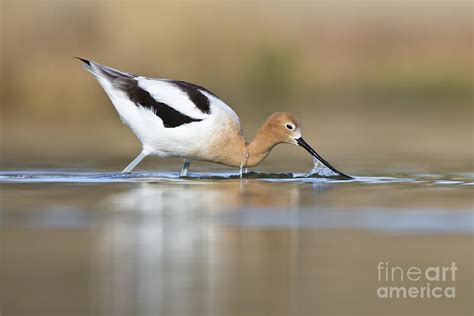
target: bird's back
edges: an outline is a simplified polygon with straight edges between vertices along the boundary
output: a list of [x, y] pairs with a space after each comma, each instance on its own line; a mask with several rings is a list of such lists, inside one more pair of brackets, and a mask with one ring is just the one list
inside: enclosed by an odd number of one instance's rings
[[123, 122], [129, 126], [143, 144], [143, 148], [151, 154], [166, 156], [188, 157], [193, 156], [197, 159], [206, 159], [206, 149], [216, 136], [222, 138], [222, 134], [229, 134], [229, 137], [236, 137], [232, 134], [241, 134], [239, 118], [234, 111], [210, 91], [200, 86], [183, 81], [163, 79], [156, 79], [139, 76], [101, 65], [92, 61], [81, 59], [84, 63], [84, 67], [95, 76], [111, 100]]

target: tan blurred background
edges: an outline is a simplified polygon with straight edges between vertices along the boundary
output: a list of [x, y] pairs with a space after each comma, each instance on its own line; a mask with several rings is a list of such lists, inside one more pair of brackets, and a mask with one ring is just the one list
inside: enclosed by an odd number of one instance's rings
[[[19, 1], [1, 0], [1, 169], [45, 167], [90, 168], [119, 168], [128, 163], [139, 151], [139, 143], [129, 129], [122, 125], [105, 94], [92, 76], [83, 70], [73, 56], [89, 58], [110, 66], [151, 77], [161, 77], [185, 80], [206, 86], [233, 107], [241, 118], [247, 138], [251, 139], [257, 128], [271, 112], [288, 111], [297, 115], [303, 122], [305, 138], [325, 157], [346, 171], [368, 173], [372, 170], [409, 170], [426, 171], [447, 170], [470, 171], [473, 163], [473, 52], [472, 1], [359, 1], [255, 2], [233, 1]], [[261, 167], [294, 171], [308, 170], [312, 161], [303, 150], [281, 145]], [[149, 169], [179, 168], [180, 160], [161, 161], [155, 158], [147, 160], [142, 167]], [[207, 170], [219, 167], [207, 165]]]

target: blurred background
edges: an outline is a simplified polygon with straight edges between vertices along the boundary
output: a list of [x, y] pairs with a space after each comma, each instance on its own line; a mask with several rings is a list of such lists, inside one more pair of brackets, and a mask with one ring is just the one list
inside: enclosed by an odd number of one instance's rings
[[[469, 1], [347, 0], [290, 2], [206, 1], [100, 1], [0, 0], [0, 314], [5, 315], [273, 315], [473, 315], [474, 154], [473, 131], [473, 3]], [[340, 182], [317, 178], [269, 179], [177, 179], [182, 160], [148, 158], [130, 175], [115, 175], [139, 153], [140, 143], [119, 118], [101, 87], [73, 56], [88, 58], [106, 65], [146, 76], [185, 80], [207, 87], [239, 113], [246, 137], [250, 140], [267, 116], [277, 111], [290, 111], [302, 120], [304, 137], [325, 158], [342, 171], [360, 178]], [[457, 266], [455, 299], [381, 299], [376, 296], [376, 269], [378, 261], [401, 267]], [[284, 145], [278, 146], [262, 164], [251, 170], [276, 172], [308, 172], [313, 161], [303, 149]], [[192, 162], [190, 172], [238, 171], [218, 165]]]
[[[123, 168], [138, 152], [141, 146], [130, 130], [120, 122], [112, 105], [94, 78], [84, 70], [74, 56], [89, 58], [103, 64], [146, 76], [185, 80], [205, 86], [226, 101], [240, 115], [246, 136], [250, 140], [261, 123], [272, 113], [278, 111], [292, 112], [302, 120], [305, 138], [327, 159], [347, 172], [372, 173], [378, 168], [411, 171], [472, 169], [473, 145], [473, 37], [471, 1], [307, 1], [303, 2], [185, 1], [17, 1], [1, 0], [1, 168], [57, 167], [98, 168]], [[261, 167], [275, 170], [306, 171], [313, 163], [304, 151], [280, 145]], [[150, 158], [141, 166], [148, 169], [179, 168], [181, 161]], [[222, 167], [207, 165], [206, 170]]]

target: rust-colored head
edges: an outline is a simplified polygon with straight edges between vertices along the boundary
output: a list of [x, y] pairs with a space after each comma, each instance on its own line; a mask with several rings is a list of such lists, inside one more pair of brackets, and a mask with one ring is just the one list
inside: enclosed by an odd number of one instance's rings
[[263, 131], [266, 135], [275, 145], [281, 143], [287, 143], [297, 145], [297, 139], [301, 137], [301, 125], [298, 120], [295, 116], [289, 113], [283, 112], [277, 112], [268, 117], [263, 127]]

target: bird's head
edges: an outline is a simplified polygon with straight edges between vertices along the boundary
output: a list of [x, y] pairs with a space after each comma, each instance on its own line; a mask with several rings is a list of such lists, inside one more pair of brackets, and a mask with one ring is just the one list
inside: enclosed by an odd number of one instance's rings
[[338, 171], [317, 153], [302, 137], [302, 128], [298, 119], [292, 114], [284, 112], [278, 112], [273, 114], [269, 117], [264, 125], [267, 132], [270, 136], [275, 144], [282, 143], [286, 143], [296, 145], [302, 147], [307, 151], [315, 158], [320, 161], [323, 165], [337, 174], [344, 177], [350, 178], [350, 177]]
[[297, 118], [293, 115], [289, 113], [283, 112], [278, 112], [271, 115], [267, 120], [264, 125], [267, 132], [272, 139], [276, 143], [287, 143], [297, 145], [297, 139], [301, 137], [301, 126]]

